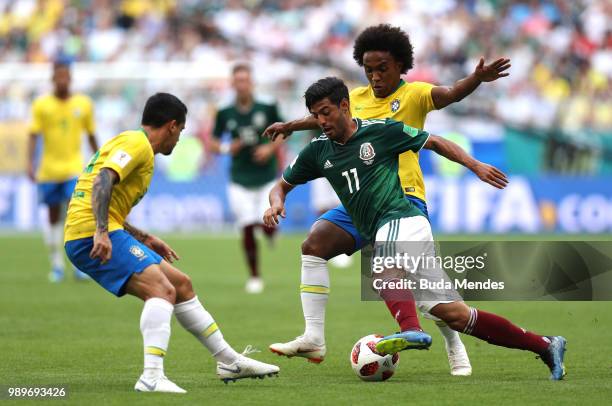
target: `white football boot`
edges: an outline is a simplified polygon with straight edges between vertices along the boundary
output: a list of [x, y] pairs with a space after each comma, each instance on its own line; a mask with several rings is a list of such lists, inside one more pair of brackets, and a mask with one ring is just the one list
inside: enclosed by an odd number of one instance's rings
[[247, 280], [247, 282], [245, 286], [245, 291], [250, 294], [259, 294], [263, 292], [264, 288], [264, 283], [262, 279], [258, 277], [252, 277]]
[[451, 347], [446, 344], [446, 349], [448, 357], [449, 364], [451, 369], [451, 375], [456, 376], [470, 376], [472, 373], [472, 369], [468, 355], [464, 345], [460, 340], [458, 343]]
[[[257, 378], [262, 379], [266, 376], [270, 377], [278, 375], [280, 369], [278, 366], [264, 363], [247, 357], [241, 354], [238, 359], [232, 364], [225, 364], [221, 362], [217, 362], [217, 376], [226, 384], [231, 381], [234, 382], [237, 380], [247, 378]], [[249, 354], [255, 352], [260, 352], [257, 350], [252, 350], [249, 345], [242, 354]]]
[[304, 336], [300, 336], [295, 339], [286, 343], [276, 343], [269, 346], [270, 351], [279, 355], [285, 356], [289, 358], [296, 356], [305, 358], [310, 362], [318, 364], [324, 361], [326, 350], [325, 344], [319, 345], [315, 344], [308, 340], [308, 338]]
[[183, 394], [188, 392], [171, 381], [164, 375], [162, 375], [155, 380], [146, 380], [142, 374], [141, 376], [135, 385], [134, 389], [139, 392], [158, 392], [175, 393], [179, 393]]

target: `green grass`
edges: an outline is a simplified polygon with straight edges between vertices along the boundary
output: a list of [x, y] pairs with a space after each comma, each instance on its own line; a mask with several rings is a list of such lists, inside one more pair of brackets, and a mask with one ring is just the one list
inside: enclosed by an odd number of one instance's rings
[[287, 359], [275, 356], [266, 350], [268, 344], [293, 338], [301, 333], [303, 325], [298, 291], [299, 279], [299, 246], [302, 236], [283, 235], [273, 251], [262, 245], [266, 293], [260, 296], [248, 296], [243, 293], [245, 271], [238, 242], [233, 238], [196, 237], [168, 239], [183, 258], [177, 265], [191, 276], [200, 299], [217, 320], [227, 340], [239, 351], [249, 343], [263, 350], [256, 358], [280, 365], [281, 373], [278, 379], [245, 380], [226, 386], [216, 378], [214, 361], [199, 344], [175, 322], [166, 363], [166, 374], [189, 392], [186, 396], [133, 393], [132, 388], [142, 368], [141, 338], [138, 324], [142, 303], [133, 298], [117, 299], [93, 283], [78, 283], [70, 279], [59, 285], [51, 285], [46, 281], [47, 261], [41, 239], [36, 236], [0, 236], [0, 251], [4, 265], [0, 273], [0, 385], [69, 385], [71, 404], [147, 404], [187, 402], [195, 404], [465, 404], [608, 404], [612, 398], [612, 302], [496, 302], [478, 303], [481, 308], [501, 314], [529, 329], [548, 334], [562, 334], [569, 340], [566, 362], [568, 376], [565, 382], [549, 382], [547, 368], [530, 353], [496, 347], [469, 337], [464, 338], [474, 369], [473, 377], [450, 377], [441, 337], [431, 321], [423, 320], [424, 326], [435, 338], [431, 351], [402, 352], [398, 370], [391, 380], [381, 383], [360, 382], [353, 374], [348, 359], [351, 347], [358, 338], [373, 332], [388, 333], [397, 330], [383, 303], [360, 302], [358, 269], [331, 269], [332, 287], [327, 316], [328, 358], [320, 365], [311, 364], [302, 359]]

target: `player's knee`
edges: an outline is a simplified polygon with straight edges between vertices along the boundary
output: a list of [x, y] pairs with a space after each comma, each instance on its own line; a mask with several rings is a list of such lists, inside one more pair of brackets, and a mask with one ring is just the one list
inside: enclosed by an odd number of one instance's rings
[[148, 296], [149, 296], [146, 300], [153, 297], [157, 297], [165, 300], [174, 305], [176, 302], [177, 293], [175, 287], [167, 281], [163, 282], [158, 284], [152, 288]]
[[383, 279], [387, 279], [391, 280], [396, 279], [401, 279], [406, 277], [406, 273], [404, 270], [396, 268], [387, 268], [383, 270], [383, 272], [379, 276]]
[[176, 302], [182, 302], [191, 299], [194, 295], [194, 293], [191, 278], [185, 274], [182, 273], [174, 287], [176, 291]]
[[171, 304], [175, 304], [176, 302], [177, 292], [175, 288], [170, 284], [168, 284], [164, 286], [164, 291], [163, 293], [167, 301], [171, 303]]
[[317, 242], [309, 235], [306, 240], [302, 243], [301, 247], [302, 255], [309, 255], [317, 257], [324, 258], [324, 253], [323, 248], [321, 244]]
[[458, 331], [463, 331], [468, 322], [470, 314], [469, 307], [461, 302], [452, 302], [454, 303], [440, 304], [434, 307], [430, 312], [431, 313], [445, 322], [451, 329]]

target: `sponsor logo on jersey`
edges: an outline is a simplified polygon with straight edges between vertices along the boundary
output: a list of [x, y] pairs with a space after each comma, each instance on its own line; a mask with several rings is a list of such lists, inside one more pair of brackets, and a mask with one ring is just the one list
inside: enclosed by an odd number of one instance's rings
[[324, 169], [328, 169], [333, 167], [333, 165], [329, 160], [325, 160], [327, 161], [324, 164]]
[[135, 256], [136, 258], [140, 259], [144, 258], [145, 254], [144, 252], [141, 248], [136, 245], [132, 245], [129, 250], [131, 254]]
[[400, 107], [400, 100], [396, 98], [390, 103], [391, 111], [394, 113], [398, 111]]
[[359, 154], [360, 159], [364, 161], [364, 164], [369, 165], [373, 163], [375, 155], [375, 151], [371, 143], [368, 142], [364, 143], [360, 146], [360, 156]]

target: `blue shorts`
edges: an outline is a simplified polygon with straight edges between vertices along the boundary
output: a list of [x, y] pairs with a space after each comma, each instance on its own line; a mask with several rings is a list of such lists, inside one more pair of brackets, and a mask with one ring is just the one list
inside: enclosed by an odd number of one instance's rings
[[42, 182], [38, 184], [38, 193], [40, 202], [50, 206], [57, 205], [61, 203], [69, 201], [76, 185], [78, 178], [74, 178], [63, 182]]
[[65, 249], [68, 257], [75, 267], [88, 275], [104, 288], [119, 297], [125, 295], [125, 285], [133, 273], [140, 273], [150, 265], [159, 264], [162, 259], [159, 255], [136, 239], [124, 230], [114, 230], [109, 235], [112, 245], [112, 255], [110, 260], [102, 265], [99, 258], [91, 259], [89, 254], [93, 246], [93, 237], [74, 240], [66, 242]]
[[[320, 216], [317, 220], [322, 219], [329, 221], [343, 229], [352, 236], [355, 242], [355, 248], [353, 252], [358, 251], [369, 243], [369, 241], [360, 235], [353, 223], [352, 220], [343, 205], [339, 205]], [[426, 202], [412, 195], [406, 195], [405, 198], [422, 211], [426, 218], [429, 220]]]

